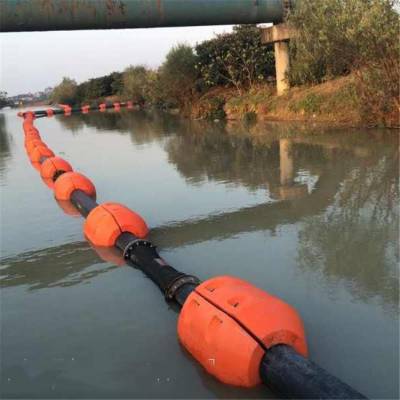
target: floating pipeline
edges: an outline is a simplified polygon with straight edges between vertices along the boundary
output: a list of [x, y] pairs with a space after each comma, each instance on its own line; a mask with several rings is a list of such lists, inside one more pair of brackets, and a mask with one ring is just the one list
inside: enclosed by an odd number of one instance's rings
[[[55, 109], [51, 108], [44, 110], [40, 110], [25, 112], [26, 113], [20, 112], [17, 115], [24, 118], [26, 114], [30, 113], [36, 118], [47, 117], [51, 117], [54, 115], [64, 115], [68, 116], [74, 113], [81, 113], [86, 114], [92, 111], [99, 111], [103, 112], [109, 109], [113, 109], [116, 111], [120, 111], [122, 107], [130, 109], [140, 105], [131, 101], [126, 102], [102, 103], [98, 105], [86, 105], [79, 107], [72, 107], [66, 104], [58, 104], [59, 108]], [[26, 129], [32, 130], [32, 135], [38, 132], [36, 128], [31, 125], [27, 126], [25, 121], [24, 123], [24, 131], [26, 135], [27, 133]], [[29, 128], [25, 128], [26, 126]]]
[[[149, 229], [143, 217], [121, 204], [113, 202], [96, 203], [96, 187], [85, 175], [73, 171], [73, 167], [65, 160], [55, 155], [42, 140], [38, 131], [34, 126], [34, 118], [61, 113], [55, 110], [51, 113], [47, 110], [19, 114], [24, 117], [25, 147], [33, 166], [38, 169], [45, 183], [53, 190], [56, 201], [71, 215], [78, 213], [86, 219], [83, 228], [85, 236], [100, 255], [118, 262], [120, 256], [127, 264], [140, 270], [156, 284], [168, 301], [177, 303], [181, 308], [177, 326], [178, 339], [188, 351], [212, 376], [227, 384], [245, 387], [251, 387], [263, 383], [282, 396], [300, 399], [360, 399], [365, 397], [308, 359], [308, 350], [302, 320], [295, 309], [278, 298], [241, 279], [229, 276], [220, 276], [201, 282], [196, 277], [180, 272], [168, 264], [159, 254], [154, 244], [147, 240]], [[67, 114], [77, 111], [72, 108], [63, 107], [62, 113]], [[125, 104], [119, 103], [111, 106], [117, 109]], [[102, 103], [97, 109], [111, 108]], [[88, 111], [86, 106], [81, 111]]]

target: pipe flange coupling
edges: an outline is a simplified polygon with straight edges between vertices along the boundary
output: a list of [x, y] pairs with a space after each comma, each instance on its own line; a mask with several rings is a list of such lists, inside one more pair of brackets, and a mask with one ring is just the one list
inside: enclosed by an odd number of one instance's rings
[[124, 259], [128, 260], [132, 259], [133, 255], [134, 249], [140, 246], [145, 247], [155, 248], [157, 246], [154, 246], [151, 242], [144, 240], [138, 239], [136, 239], [132, 241], [128, 243], [128, 244], [125, 248], [123, 254]]
[[175, 279], [172, 283], [165, 291], [165, 298], [168, 300], [172, 300], [174, 297], [177, 290], [183, 286], [187, 284], [192, 284], [196, 286], [200, 284], [201, 283], [199, 279], [197, 277], [188, 275], [182, 275]]

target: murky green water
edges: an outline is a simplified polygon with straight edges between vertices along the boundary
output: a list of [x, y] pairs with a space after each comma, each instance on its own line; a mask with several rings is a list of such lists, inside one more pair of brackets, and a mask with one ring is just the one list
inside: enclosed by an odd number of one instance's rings
[[[246, 127], [183, 121], [167, 115], [148, 115], [137, 112], [123, 111], [38, 120], [36, 124], [47, 144], [95, 182], [99, 201], [118, 201], [139, 212], [152, 228], [152, 240], [159, 245], [161, 253], [173, 266], [204, 279], [223, 274], [239, 276], [284, 299], [298, 309], [304, 320], [312, 359], [328, 370], [371, 398], [397, 398], [399, 365], [399, 251], [398, 247], [399, 147], [397, 133], [385, 131], [348, 130], [330, 132], [286, 124], [269, 124]], [[247, 390], [224, 386], [207, 375], [178, 344], [176, 332], [177, 312], [166, 303], [155, 286], [137, 270], [100, 259], [82, 236], [82, 219], [64, 214], [29, 162], [24, 152], [21, 120], [10, 111], [0, 114], [1, 240], [1, 393], [3, 397], [70, 398], [242, 398], [275, 397], [263, 387]]]

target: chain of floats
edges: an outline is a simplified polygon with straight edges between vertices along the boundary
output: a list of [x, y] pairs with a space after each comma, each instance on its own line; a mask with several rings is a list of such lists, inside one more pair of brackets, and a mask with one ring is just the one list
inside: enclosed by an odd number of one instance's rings
[[[97, 204], [95, 186], [85, 175], [74, 171], [68, 161], [56, 156], [44, 142], [34, 124], [35, 118], [78, 112], [86, 113], [93, 109], [89, 106], [74, 108], [64, 105], [59, 109], [51, 109], [17, 114], [24, 118], [25, 148], [32, 164], [40, 173], [43, 180], [54, 192], [55, 199], [69, 213], [79, 213], [86, 219], [83, 228], [85, 236], [100, 254], [105, 254], [112, 249], [117, 249], [127, 264], [139, 269], [159, 287], [167, 300], [178, 304], [181, 308], [178, 320], [178, 336], [181, 343], [202, 366], [213, 376], [224, 383], [244, 387], [252, 387], [262, 382], [275, 391], [288, 398], [352, 399], [365, 397], [318, 366], [307, 358], [308, 352], [303, 323], [295, 309], [281, 300], [240, 279], [228, 276], [221, 276], [202, 282], [194, 276], [180, 272], [168, 264], [158, 253], [156, 248], [147, 238], [149, 230], [143, 217], [121, 204], [112, 202]], [[118, 110], [122, 107], [133, 108], [133, 102], [102, 104], [95, 108], [104, 111], [109, 107]]]

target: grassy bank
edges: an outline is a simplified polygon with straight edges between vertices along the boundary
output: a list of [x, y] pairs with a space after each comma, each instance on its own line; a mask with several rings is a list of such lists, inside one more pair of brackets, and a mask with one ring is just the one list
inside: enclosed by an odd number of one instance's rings
[[318, 85], [296, 87], [289, 90], [285, 95], [278, 97], [275, 93], [274, 87], [269, 85], [258, 86], [239, 95], [236, 90], [224, 88], [214, 88], [201, 97], [192, 107], [191, 117], [196, 119], [201, 118], [251, 121], [256, 120], [309, 121], [341, 126], [381, 126], [394, 128], [399, 127], [399, 112], [383, 112], [378, 115], [369, 114], [357, 92], [356, 81], [355, 77], [351, 75], [346, 77], [337, 78]]

